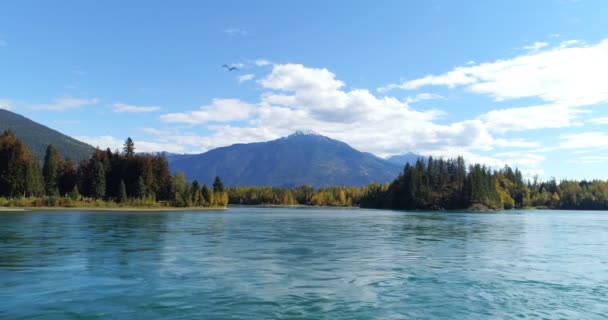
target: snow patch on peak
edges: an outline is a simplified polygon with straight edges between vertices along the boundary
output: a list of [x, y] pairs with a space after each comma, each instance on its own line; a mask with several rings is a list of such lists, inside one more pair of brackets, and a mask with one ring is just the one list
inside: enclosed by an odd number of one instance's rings
[[298, 130], [296, 131], [289, 136], [321, 136], [321, 135], [312, 130]]

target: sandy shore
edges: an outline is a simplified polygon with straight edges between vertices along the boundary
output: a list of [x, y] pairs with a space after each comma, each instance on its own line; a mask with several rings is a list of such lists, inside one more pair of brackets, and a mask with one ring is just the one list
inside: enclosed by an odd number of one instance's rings
[[0, 207], [0, 212], [18, 212], [29, 211], [24, 208], [16, 207]]

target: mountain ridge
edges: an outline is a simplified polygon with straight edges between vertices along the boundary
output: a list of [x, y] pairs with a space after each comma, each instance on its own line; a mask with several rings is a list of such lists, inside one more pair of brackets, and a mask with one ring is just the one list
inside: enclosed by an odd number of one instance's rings
[[[403, 169], [402, 155], [383, 159], [370, 153], [357, 150], [346, 143], [308, 130], [295, 132], [287, 136], [266, 142], [242, 143], [216, 148], [200, 154], [177, 154], [165, 152], [154, 152], [153, 154], [164, 153], [172, 172], [183, 171], [189, 180], [197, 180], [202, 183], [210, 184], [216, 176], [221, 176], [226, 185], [243, 186], [262, 186], [291, 187], [301, 185], [310, 185], [315, 187], [338, 186], [361, 186], [374, 181], [384, 183], [394, 180]], [[48, 144], [53, 144], [64, 158], [78, 161], [89, 158], [96, 148], [11, 111], [0, 109], [0, 130], [11, 129], [32, 151], [35, 157], [42, 161]], [[410, 160], [421, 157], [408, 152]]]
[[81, 160], [89, 158], [96, 148], [66, 135], [58, 131], [36, 122], [24, 116], [5, 109], [0, 109], [0, 131], [4, 131], [10, 129], [15, 133], [16, 137], [24, 142], [30, 149], [35, 157], [41, 161], [43, 160], [49, 144], [53, 144], [64, 158], [73, 160], [77, 162]]
[[200, 154], [178, 156], [170, 160], [171, 169], [183, 171], [189, 179], [196, 179], [204, 183], [211, 180], [215, 175], [220, 175], [226, 184], [239, 186], [252, 185], [260, 185], [280, 187], [291, 187], [299, 185], [311, 185], [317, 187], [336, 185], [364, 185], [374, 181], [382, 183], [391, 181], [402, 171], [402, 166], [389, 162], [370, 153], [358, 151], [342, 141], [335, 140], [311, 131], [297, 131], [287, 136], [269, 141], [244, 144], [234, 144], [230, 146], [216, 148]]

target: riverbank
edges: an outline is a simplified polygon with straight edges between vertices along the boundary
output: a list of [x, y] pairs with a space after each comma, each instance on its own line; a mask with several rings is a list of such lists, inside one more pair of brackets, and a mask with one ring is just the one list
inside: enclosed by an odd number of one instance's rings
[[87, 211], [110, 212], [157, 212], [180, 211], [222, 211], [227, 209], [227, 207], [0, 207], [0, 213], [5, 212], [23, 212], [46, 211]]

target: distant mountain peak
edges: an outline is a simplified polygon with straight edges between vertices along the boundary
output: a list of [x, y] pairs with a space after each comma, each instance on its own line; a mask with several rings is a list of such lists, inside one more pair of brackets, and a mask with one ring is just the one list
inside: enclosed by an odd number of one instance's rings
[[298, 136], [323, 136], [312, 130], [298, 130], [293, 133], [289, 135], [289, 137]]
[[298, 131], [288, 136], [270, 141], [236, 145], [214, 149], [202, 154], [168, 158], [172, 171], [180, 170], [190, 179], [209, 184], [219, 174], [226, 185], [237, 186], [266, 186], [289, 187], [304, 185], [319, 187], [335, 185], [362, 186], [374, 181], [384, 183], [393, 180], [402, 169], [402, 165], [396, 165], [371, 154], [358, 151], [345, 143], [319, 134], [312, 131]]

